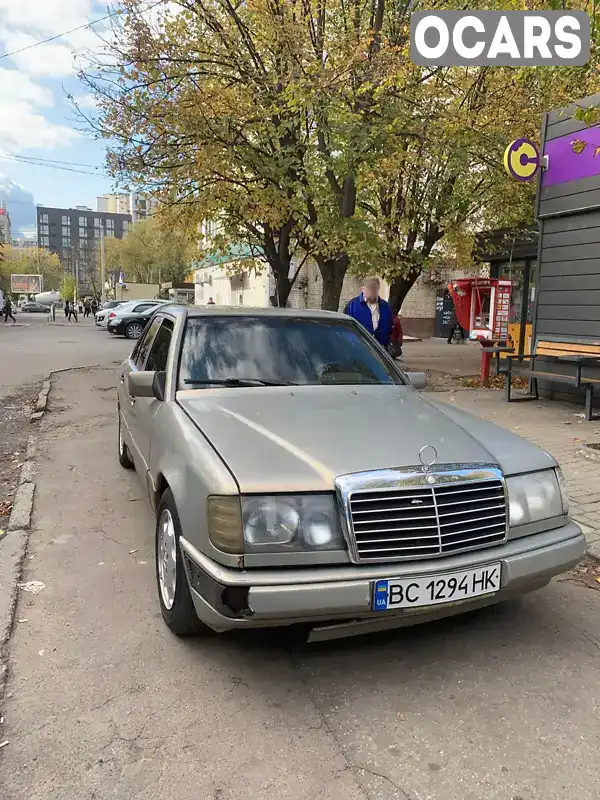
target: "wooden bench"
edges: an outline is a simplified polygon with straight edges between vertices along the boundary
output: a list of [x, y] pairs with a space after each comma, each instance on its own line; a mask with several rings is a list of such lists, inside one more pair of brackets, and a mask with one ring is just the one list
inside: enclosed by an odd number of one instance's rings
[[[508, 355], [505, 360], [506, 368], [501, 371], [505, 376], [505, 395], [507, 402], [539, 399], [538, 380], [541, 379], [553, 383], [561, 383], [577, 388], [585, 388], [585, 418], [589, 421], [593, 419], [593, 393], [594, 385], [600, 385], [600, 343], [588, 342], [573, 342], [538, 339], [533, 353], [528, 355]], [[512, 397], [512, 377], [515, 375], [529, 378], [534, 393]], [[598, 378], [583, 374], [583, 369], [598, 368]], [[548, 371], [549, 363], [568, 369], [557, 372]], [[545, 363], [539, 364], [538, 359], [543, 359]]]

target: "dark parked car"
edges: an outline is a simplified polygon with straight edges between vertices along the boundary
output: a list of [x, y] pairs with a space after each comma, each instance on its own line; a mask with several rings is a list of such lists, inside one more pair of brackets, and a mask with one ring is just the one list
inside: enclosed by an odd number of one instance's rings
[[114, 309], [109, 312], [107, 328], [110, 333], [124, 336], [129, 339], [139, 339], [148, 321], [159, 305], [167, 303], [167, 301], [159, 300], [152, 301], [142, 301], [138, 303], [131, 303]]
[[46, 305], [40, 303], [34, 302], [26, 302], [21, 305], [19, 309], [23, 312], [36, 313], [50, 313], [50, 307]]

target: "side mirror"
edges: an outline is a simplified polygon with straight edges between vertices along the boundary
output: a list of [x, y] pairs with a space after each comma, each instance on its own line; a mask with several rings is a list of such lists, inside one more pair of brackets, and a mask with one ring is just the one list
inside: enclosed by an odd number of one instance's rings
[[154, 389], [153, 385], [154, 379], [156, 373], [152, 371], [138, 371], [129, 373], [127, 379], [129, 393], [131, 397], [143, 397], [154, 398]]
[[414, 388], [418, 390], [422, 390], [426, 388], [427, 384], [427, 374], [423, 372], [414, 372], [410, 373], [405, 373], [411, 384]]
[[154, 373], [152, 385], [153, 393], [153, 397], [159, 401], [163, 401], [165, 396], [166, 378], [166, 371], [158, 371]]

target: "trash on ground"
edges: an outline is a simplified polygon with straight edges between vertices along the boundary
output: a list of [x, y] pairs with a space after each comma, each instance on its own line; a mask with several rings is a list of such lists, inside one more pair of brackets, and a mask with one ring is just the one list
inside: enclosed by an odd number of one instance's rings
[[137, 548], [135, 549], [133, 549], [129, 551], [129, 554], [133, 554], [139, 551], [138, 550]]
[[25, 618], [18, 619], [18, 622], [21, 623], [27, 623], [28, 621], [28, 619], [26, 618]]
[[10, 741], [6, 740], [0, 743], [0, 749], [3, 748], [9, 744], [9, 742]]
[[42, 656], [43, 656], [44, 652], [45, 652], [44, 649], [40, 649], [42, 650], [39, 650], [39, 655]]
[[18, 584], [19, 588], [26, 592], [30, 593], [35, 595], [42, 591], [45, 587], [44, 583], [40, 581], [30, 581]]
[[6, 501], [0, 501], [0, 516], [8, 516], [12, 510], [13, 506], [12, 502]]

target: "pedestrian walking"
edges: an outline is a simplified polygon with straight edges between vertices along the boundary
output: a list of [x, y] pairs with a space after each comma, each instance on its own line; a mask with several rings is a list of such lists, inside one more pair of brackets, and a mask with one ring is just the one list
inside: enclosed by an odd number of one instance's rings
[[350, 300], [344, 309], [344, 313], [354, 318], [366, 328], [383, 347], [387, 348], [390, 342], [393, 326], [393, 313], [388, 303], [379, 296], [380, 282], [377, 277], [370, 277], [365, 279], [360, 295]]
[[11, 296], [7, 296], [4, 301], [3, 311], [4, 317], [4, 323], [6, 324], [9, 318], [13, 320], [13, 324], [16, 324], [16, 320], [12, 312], [12, 301], [10, 297]]
[[97, 299], [93, 298], [91, 302], [91, 309], [92, 315], [95, 315], [99, 308]]
[[68, 318], [69, 313], [69, 309], [70, 305], [68, 298], [65, 302], [64, 308], [65, 318]]
[[71, 303], [69, 306], [69, 312], [68, 310], [67, 320], [70, 321], [73, 316], [76, 322], [78, 322], [77, 309], [75, 304]]
[[79, 300], [78, 309], [79, 314], [83, 314], [84, 309], [83, 307], [83, 303], [80, 301]]
[[84, 318], [89, 317], [91, 313], [91, 302], [88, 297], [86, 299], [83, 306], [84, 312], [83, 310]]
[[207, 305], [214, 305], [215, 303], [215, 302], [212, 297], [209, 297], [208, 302], [207, 300]]

